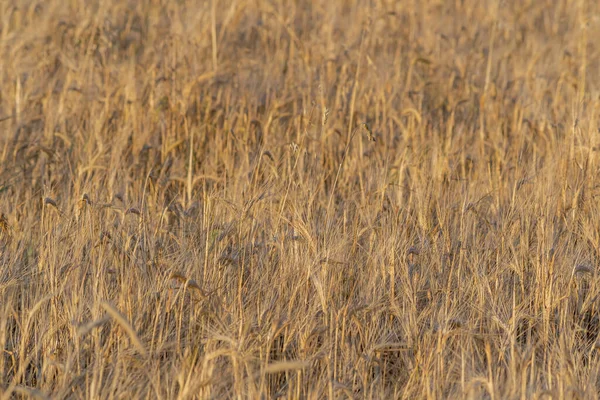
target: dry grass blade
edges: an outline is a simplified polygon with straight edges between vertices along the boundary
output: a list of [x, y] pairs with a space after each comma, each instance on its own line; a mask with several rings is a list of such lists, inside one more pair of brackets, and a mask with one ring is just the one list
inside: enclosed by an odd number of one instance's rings
[[78, 326], [77, 329], [77, 334], [80, 336], [84, 336], [94, 329], [101, 326], [110, 321], [110, 317], [108, 315], [96, 321], [91, 321], [87, 323]]
[[269, 374], [273, 374], [288, 371], [301, 370], [309, 367], [310, 363], [309, 362], [295, 361], [283, 361], [279, 362], [272, 363], [266, 366], [264, 373]]
[[100, 304], [105, 310], [125, 331], [129, 337], [131, 341], [142, 356], [146, 357], [148, 353], [131, 324], [127, 320], [114, 306], [107, 302], [103, 301]]
[[600, 147], [599, 124], [600, 1], [465, 0], [409, 2], [378, 0], [285, 1], [220, 0], [167, 2], [122, 0], [92, 1], [5, 1], [0, 8], [0, 76], [0, 384], [4, 398], [49, 397], [202, 398], [530, 398], [550, 390], [555, 398], [595, 398], [600, 391], [598, 346], [600, 333]]

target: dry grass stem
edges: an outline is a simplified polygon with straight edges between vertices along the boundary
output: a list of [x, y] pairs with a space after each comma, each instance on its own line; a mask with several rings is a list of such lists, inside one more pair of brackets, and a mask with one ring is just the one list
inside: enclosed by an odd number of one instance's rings
[[44, 1], [0, 1], [0, 364], [0, 398], [289, 399], [600, 398], [600, 134], [600, 40], [599, 1], [518, 0], [404, 1], [376, 0]]

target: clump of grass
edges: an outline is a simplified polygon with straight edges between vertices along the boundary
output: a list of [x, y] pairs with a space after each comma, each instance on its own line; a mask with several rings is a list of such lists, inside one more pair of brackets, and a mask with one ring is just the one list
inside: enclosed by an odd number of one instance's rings
[[600, 328], [598, 266], [600, 260], [597, 84], [594, 74], [600, 55], [593, 18], [600, 10], [595, 2], [533, 2], [524, 9], [521, 2], [435, 2], [343, 1], [321, 2], [248, 1], [170, 2], [167, 10], [154, 2], [64, 2], [50, 1], [0, 4], [0, 249], [0, 391], [2, 397], [79, 398], [539, 398], [595, 398], [600, 389], [598, 348]]

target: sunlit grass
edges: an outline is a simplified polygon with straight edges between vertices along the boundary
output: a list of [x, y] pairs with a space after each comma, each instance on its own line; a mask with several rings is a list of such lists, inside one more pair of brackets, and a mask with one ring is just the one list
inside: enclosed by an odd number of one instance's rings
[[184, 1], [25, 1], [0, 3], [0, 389], [4, 398], [377, 398], [596, 398], [600, 389], [599, 332], [600, 193], [598, 115], [599, 5], [584, 1], [447, 1], [443, 2], [230, 0]]

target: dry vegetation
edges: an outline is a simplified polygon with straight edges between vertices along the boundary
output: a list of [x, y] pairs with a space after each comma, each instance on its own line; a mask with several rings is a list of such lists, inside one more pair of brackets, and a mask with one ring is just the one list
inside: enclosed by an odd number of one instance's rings
[[4, 397], [100, 398], [539, 398], [595, 398], [600, 388], [600, 282], [599, 67], [600, 9], [595, 1], [545, 0], [517, 1], [269, 0], [139, 1], [28, 0], [0, 3], [0, 390]]

